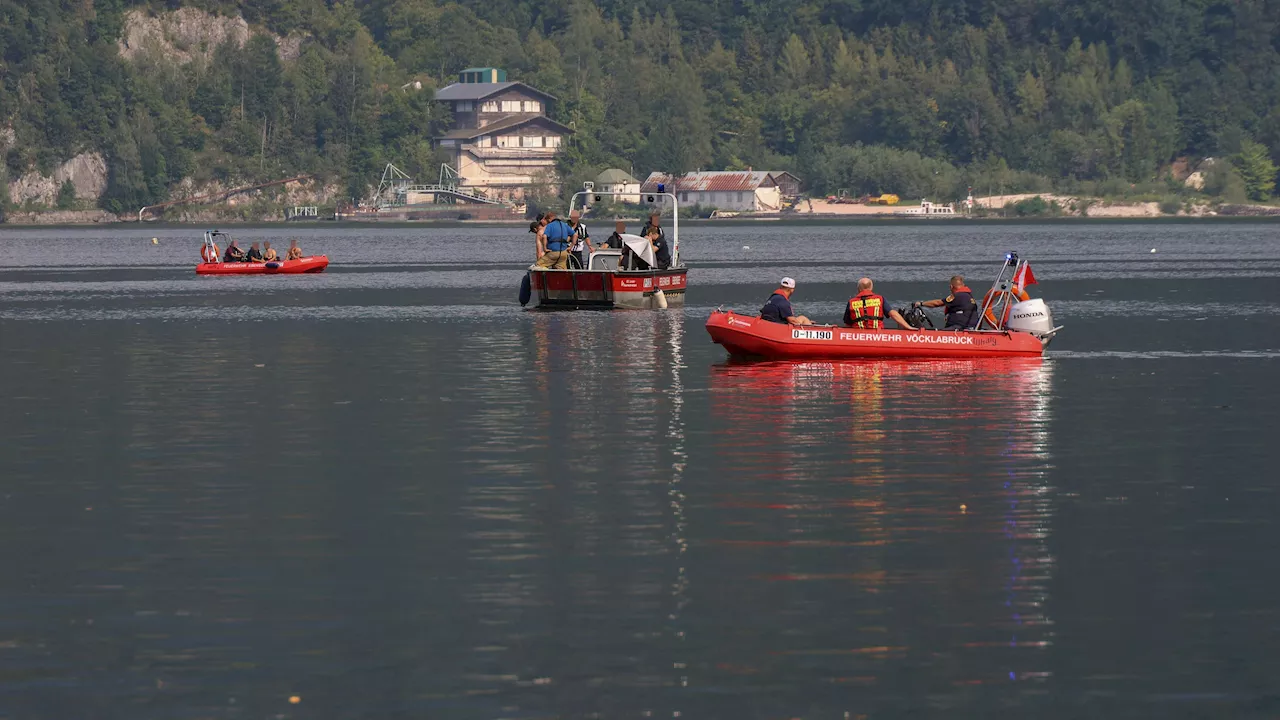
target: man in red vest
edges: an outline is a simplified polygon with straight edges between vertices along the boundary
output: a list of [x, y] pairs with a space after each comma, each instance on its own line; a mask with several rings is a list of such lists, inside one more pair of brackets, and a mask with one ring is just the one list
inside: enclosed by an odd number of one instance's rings
[[908, 323], [896, 309], [886, 309], [885, 299], [873, 292], [873, 280], [865, 277], [858, 281], [858, 294], [848, 302], [844, 315], [843, 321], [846, 326], [864, 329], [882, 329], [886, 318], [894, 320], [902, 329], [919, 330]]

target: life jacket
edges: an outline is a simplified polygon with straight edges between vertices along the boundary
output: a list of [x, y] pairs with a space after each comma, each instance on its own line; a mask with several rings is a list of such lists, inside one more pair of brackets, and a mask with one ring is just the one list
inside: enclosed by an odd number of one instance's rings
[[546, 240], [546, 250], [554, 252], [563, 251], [567, 249], [569, 239], [574, 235], [574, 231], [568, 224], [561, 220], [557, 219], [549, 223], [544, 229], [543, 233]]
[[957, 327], [967, 329], [976, 326], [979, 319], [978, 315], [979, 307], [972, 295], [972, 291], [966, 286], [962, 286], [953, 291], [945, 302], [946, 321], [944, 326], [951, 328]]
[[850, 326], [866, 329], [883, 329], [885, 316], [884, 311], [884, 298], [876, 294], [870, 290], [866, 290], [849, 300], [847, 313]]

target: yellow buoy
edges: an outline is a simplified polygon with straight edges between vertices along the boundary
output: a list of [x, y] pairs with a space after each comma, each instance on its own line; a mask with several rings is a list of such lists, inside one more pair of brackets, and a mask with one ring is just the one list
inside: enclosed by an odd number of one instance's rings
[[157, 245], [158, 243], [158, 238], [153, 237], [152, 239], [152, 243], [153, 245]]

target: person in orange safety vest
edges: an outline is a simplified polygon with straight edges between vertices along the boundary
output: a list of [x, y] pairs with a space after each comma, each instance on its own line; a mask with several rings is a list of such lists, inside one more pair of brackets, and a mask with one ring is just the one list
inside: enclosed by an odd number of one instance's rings
[[864, 277], [857, 282], [858, 294], [847, 303], [843, 319], [844, 325], [864, 329], [883, 329], [885, 318], [894, 320], [902, 329], [919, 330], [906, 321], [896, 309], [887, 309], [884, 298], [874, 292], [872, 279]]

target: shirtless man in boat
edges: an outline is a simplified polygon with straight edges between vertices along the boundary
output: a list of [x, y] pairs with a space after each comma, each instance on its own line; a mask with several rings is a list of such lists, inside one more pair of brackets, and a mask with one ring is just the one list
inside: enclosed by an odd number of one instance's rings
[[795, 289], [795, 280], [789, 277], [784, 277], [780, 282], [779, 286], [770, 297], [761, 310], [760, 317], [765, 320], [782, 324], [799, 325], [813, 325], [812, 321], [807, 317], [795, 314], [790, 302], [790, 298]]
[[272, 248], [269, 241], [265, 241], [263, 251], [263, 260], [269, 262], [278, 261], [278, 256], [276, 250]]
[[295, 238], [291, 243], [290, 247], [285, 257], [285, 261], [299, 259], [303, 257], [303, 253], [297, 244], [297, 240]]

